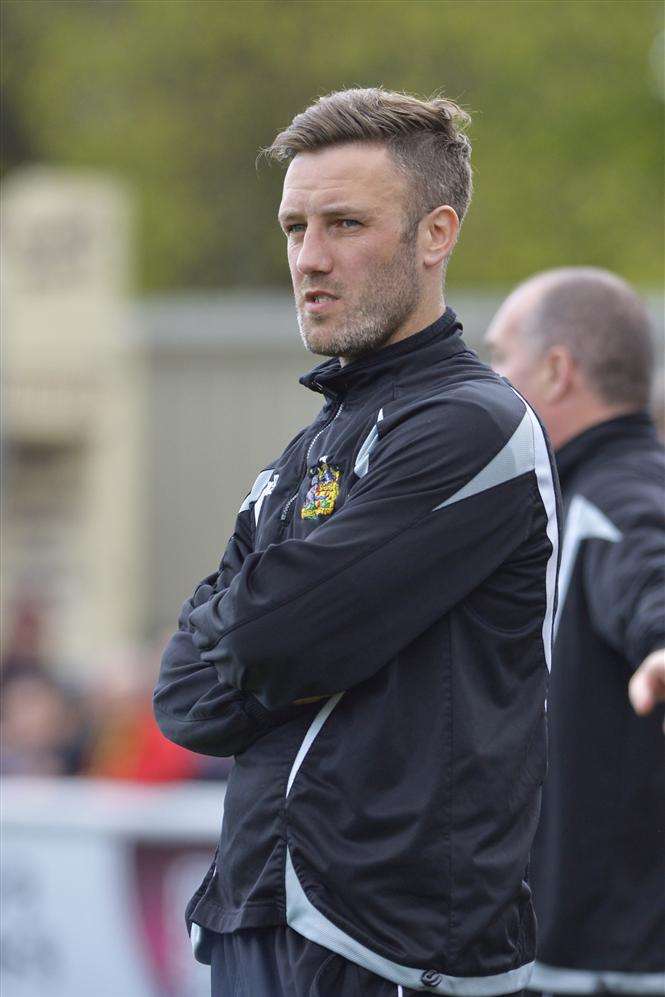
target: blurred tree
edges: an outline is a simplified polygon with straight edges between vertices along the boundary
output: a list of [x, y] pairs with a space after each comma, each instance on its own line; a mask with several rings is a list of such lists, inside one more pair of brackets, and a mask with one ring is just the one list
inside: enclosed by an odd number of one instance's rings
[[274, 220], [282, 178], [279, 169], [253, 167], [257, 151], [316, 95], [344, 86], [377, 84], [427, 94], [440, 89], [472, 111], [476, 197], [449, 275], [455, 286], [513, 282], [541, 267], [582, 262], [608, 266], [644, 286], [662, 277], [662, 186], [663, 107], [652, 55], [661, 26], [662, 8], [658, 0], [414, 0], [410, 2], [279, 0], [3, 0], [3, 172], [28, 162], [43, 161], [117, 171], [137, 188], [141, 210], [141, 283], [144, 288], [247, 286], [285, 283], [288, 279], [281, 236]]

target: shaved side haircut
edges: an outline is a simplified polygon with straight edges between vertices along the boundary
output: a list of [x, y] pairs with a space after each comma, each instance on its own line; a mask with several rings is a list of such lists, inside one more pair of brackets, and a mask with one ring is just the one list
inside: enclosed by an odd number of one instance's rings
[[538, 287], [539, 293], [536, 302], [523, 322], [522, 335], [535, 349], [544, 350], [558, 344], [565, 345], [584, 373], [590, 386], [603, 402], [643, 409], [649, 406], [654, 360], [652, 325], [645, 304], [628, 283], [611, 272], [591, 267], [573, 267], [553, 270], [540, 274], [523, 284], [521, 288]]
[[467, 211], [472, 195], [471, 144], [464, 131], [471, 121], [469, 115], [453, 101], [443, 97], [422, 100], [414, 96], [375, 88], [357, 88], [334, 92], [322, 97], [295, 118], [287, 128], [279, 133], [264, 153], [269, 159], [286, 164], [299, 154], [350, 142], [382, 143], [386, 145], [408, 182], [407, 227], [411, 232], [421, 218], [442, 204], [454, 208], [461, 224]]

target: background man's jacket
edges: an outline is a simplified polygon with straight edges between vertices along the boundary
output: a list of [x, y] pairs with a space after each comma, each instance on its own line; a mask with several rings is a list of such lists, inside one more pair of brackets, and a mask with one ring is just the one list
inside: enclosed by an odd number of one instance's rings
[[534, 955], [534, 918], [525, 875], [546, 763], [544, 708], [554, 610], [558, 550], [555, 472], [541, 425], [517, 393], [465, 347], [454, 314], [451, 310], [423, 332], [347, 365], [327, 360], [302, 380], [327, 399], [320, 414], [259, 476], [244, 503], [218, 573], [201, 584], [183, 610], [179, 628], [165, 652], [154, 700], [156, 716], [165, 736], [197, 752], [238, 756], [227, 787], [219, 855], [188, 910], [190, 922], [217, 931], [286, 923], [301, 934], [395, 983], [436, 993], [501, 995], [524, 987]]
[[557, 625], [549, 702], [551, 761], [532, 864], [532, 880], [540, 930], [539, 962], [531, 984], [546, 991], [583, 993], [601, 990], [632, 994], [665, 992], [665, 853], [662, 842], [665, 825], [665, 756], [661, 708], [648, 717], [636, 717], [628, 699], [627, 686], [631, 673], [651, 651], [665, 646], [665, 454], [647, 414], [632, 414], [599, 424], [570, 441], [557, 454], [565, 507]]

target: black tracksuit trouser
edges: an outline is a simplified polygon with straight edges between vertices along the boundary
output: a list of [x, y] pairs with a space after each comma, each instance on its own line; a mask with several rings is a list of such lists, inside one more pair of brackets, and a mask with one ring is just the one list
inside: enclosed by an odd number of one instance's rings
[[403, 997], [409, 997], [417, 993], [382, 979], [357, 965], [305, 938], [286, 926], [239, 930], [229, 934], [216, 934], [213, 941], [211, 971], [211, 997]]
[[[375, 975], [354, 963], [307, 939], [285, 925], [241, 930], [227, 934], [215, 934], [212, 944], [211, 983], [211, 997], [417, 997], [429, 991], [425, 989], [417, 991], [399, 986]], [[523, 997], [521, 992], [508, 997]]]

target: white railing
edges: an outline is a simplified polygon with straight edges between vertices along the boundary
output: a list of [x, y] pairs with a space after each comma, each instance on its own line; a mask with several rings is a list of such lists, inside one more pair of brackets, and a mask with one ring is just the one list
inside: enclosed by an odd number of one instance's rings
[[192, 960], [183, 918], [185, 904], [207, 869], [219, 832], [225, 787], [223, 783], [191, 783], [156, 787], [88, 779], [4, 779], [0, 782], [1, 860], [0, 876], [2, 953], [0, 991], [6, 997], [123, 997], [202, 997], [209, 994], [209, 971]]

